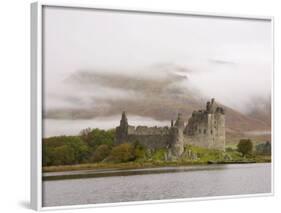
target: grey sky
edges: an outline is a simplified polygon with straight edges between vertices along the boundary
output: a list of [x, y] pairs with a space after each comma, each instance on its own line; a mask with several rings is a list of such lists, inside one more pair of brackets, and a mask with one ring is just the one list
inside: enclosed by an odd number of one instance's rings
[[[48, 7], [44, 9], [44, 91], [45, 103], [44, 107], [46, 111], [70, 109], [88, 109], [95, 106], [102, 110], [103, 104], [110, 104], [103, 99], [112, 101], [116, 99], [128, 101], [142, 97], [152, 101], [145, 88], [135, 88], [133, 84], [125, 88], [121, 84], [109, 85], [110, 75], [121, 75], [117, 82], [122, 82], [131, 79], [136, 82], [141, 79], [144, 86], [158, 85], [152, 89], [156, 91], [163, 87], [172, 98], [173, 91], [183, 92], [186, 88], [188, 92], [184, 92], [186, 96], [192, 94], [193, 98], [198, 95], [203, 98], [215, 97], [221, 103], [240, 111], [245, 112], [251, 100], [259, 98], [263, 99], [270, 96], [271, 84], [272, 51], [271, 42], [271, 23], [266, 21], [188, 16], [183, 16], [137, 13], [100, 11], [95, 10]], [[93, 79], [92, 85], [87, 79]], [[113, 111], [110, 115], [114, 115]]]

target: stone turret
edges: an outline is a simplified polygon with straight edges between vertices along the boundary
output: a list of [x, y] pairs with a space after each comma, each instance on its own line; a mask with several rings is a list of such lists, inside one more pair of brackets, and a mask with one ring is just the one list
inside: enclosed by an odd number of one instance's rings
[[209, 113], [214, 113], [216, 111], [217, 105], [214, 98], [212, 98], [210, 103], [210, 101], [207, 102], [206, 108], [206, 112]]
[[173, 155], [177, 157], [180, 157], [182, 154], [184, 150], [184, 137], [183, 133], [184, 127], [184, 121], [183, 121], [181, 113], [180, 114], [179, 112], [178, 117], [175, 123], [175, 124], [171, 129], [171, 150]]
[[182, 129], [184, 128], [184, 122], [182, 118], [182, 114], [180, 113], [178, 113], [178, 117], [175, 123], [175, 126]]
[[128, 127], [129, 127], [127, 118], [126, 113], [127, 112], [123, 112], [121, 117], [120, 124], [121, 125], [116, 128], [116, 136], [115, 143], [117, 144], [121, 143], [125, 140], [126, 140], [128, 133]]
[[122, 114], [120, 122], [120, 127], [124, 127], [124, 128], [128, 127], [128, 122], [125, 110]]

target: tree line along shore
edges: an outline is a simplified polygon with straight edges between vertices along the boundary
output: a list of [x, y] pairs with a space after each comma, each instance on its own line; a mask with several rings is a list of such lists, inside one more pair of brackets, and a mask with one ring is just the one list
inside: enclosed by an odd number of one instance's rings
[[81, 131], [78, 136], [58, 136], [43, 139], [42, 150], [42, 160], [43, 172], [52, 172], [78, 170], [97, 169], [106, 169], [110, 168], [123, 169], [140, 168], [168, 166], [192, 165], [214, 163], [250, 163], [271, 162], [271, 143], [267, 141], [261, 143], [255, 144], [249, 139], [242, 138], [237, 142], [235, 146], [226, 147], [225, 151], [216, 150], [188, 145], [184, 147], [184, 152], [179, 159], [168, 159], [168, 150], [164, 148], [162, 149], [148, 149], [136, 141], [133, 143], [125, 143], [118, 145], [114, 145], [115, 133], [115, 129], [109, 130], [92, 129], [88, 128]]

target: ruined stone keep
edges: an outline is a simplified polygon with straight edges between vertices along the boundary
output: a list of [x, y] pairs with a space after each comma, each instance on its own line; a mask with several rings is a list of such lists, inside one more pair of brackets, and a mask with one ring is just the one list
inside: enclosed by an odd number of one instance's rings
[[116, 136], [115, 143], [118, 144], [127, 142], [130, 143], [137, 142], [151, 149], [164, 148], [171, 150], [172, 154], [179, 157], [184, 151], [185, 145], [191, 145], [209, 148], [212, 149], [225, 150], [225, 113], [223, 108], [217, 105], [213, 98], [211, 102], [207, 102], [205, 110], [194, 111], [186, 124], [182, 118], [180, 112], [175, 122], [171, 119], [171, 125], [164, 127], [130, 126], [128, 123], [127, 117], [125, 112], [122, 113], [122, 117], [120, 121], [120, 125], [116, 128]]

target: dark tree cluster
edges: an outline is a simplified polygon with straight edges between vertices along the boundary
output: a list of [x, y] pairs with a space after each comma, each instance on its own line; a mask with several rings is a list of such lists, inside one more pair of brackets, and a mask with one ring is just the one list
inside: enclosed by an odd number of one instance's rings
[[114, 146], [115, 130], [108, 130], [92, 129], [88, 128], [81, 131], [79, 136], [64, 136], [52, 137], [43, 139], [42, 152], [43, 150], [43, 166], [71, 165], [78, 164], [86, 163], [109, 162], [126, 162], [135, 160], [144, 157], [145, 151], [143, 147], [137, 143], [126, 143]]
[[266, 155], [271, 155], [271, 144], [268, 140], [267, 142], [256, 145], [256, 152], [257, 154]]
[[241, 139], [238, 144], [237, 147], [238, 151], [241, 153], [242, 153], [243, 156], [245, 156], [252, 153], [253, 149], [253, 144], [251, 140], [249, 139]]

